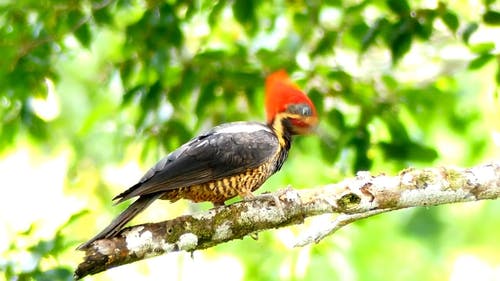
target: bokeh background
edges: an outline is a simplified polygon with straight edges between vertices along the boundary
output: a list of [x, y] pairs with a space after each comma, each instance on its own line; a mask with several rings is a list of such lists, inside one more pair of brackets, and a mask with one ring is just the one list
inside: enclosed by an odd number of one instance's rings
[[[311, 188], [352, 176], [360, 169], [376, 173], [397, 174], [402, 168], [453, 165], [467, 167], [496, 160], [500, 157], [500, 4], [493, 0], [418, 1], [394, 0], [266, 1], [84, 0], [0, 0], [0, 280], [71, 280], [73, 271], [84, 255], [74, 248], [106, 226], [128, 203], [112, 206], [111, 198], [137, 181], [152, 164], [196, 134], [219, 123], [241, 120], [264, 120], [263, 85], [266, 74], [284, 68], [315, 102], [322, 121], [317, 135], [298, 138], [282, 171], [273, 177], [257, 192], [278, 190], [290, 184], [295, 188]], [[85, 280], [487, 280], [500, 280], [500, 202], [493, 201], [404, 210], [371, 218], [346, 227], [317, 245], [291, 249], [294, 239], [309, 226], [333, 219], [329, 216], [308, 219], [304, 225], [260, 233], [258, 242], [247, 237], [200, 252], [171, 254], [124, 266], [90, 277]], [[133, 222], [159, 221], [210, 208], [210, 204], [181, 203], [157, 202]]]

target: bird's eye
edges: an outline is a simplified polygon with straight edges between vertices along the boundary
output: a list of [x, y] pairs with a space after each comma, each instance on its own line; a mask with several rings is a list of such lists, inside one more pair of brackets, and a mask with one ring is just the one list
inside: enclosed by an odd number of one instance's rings
[[287, 111], [290, 113], [294, 114], [298, 114], [304, 116], [312, 116], [313, 112], [311, 107], [307, 104], [305, 103], [301, 103], [299, 104], [292, 104], [287, 107]]

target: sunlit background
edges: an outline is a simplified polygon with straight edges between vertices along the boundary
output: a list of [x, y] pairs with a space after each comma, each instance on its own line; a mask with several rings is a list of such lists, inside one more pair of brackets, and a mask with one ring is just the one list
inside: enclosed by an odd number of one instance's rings
[[[373, 173], [397, 174], [402, 168], [451, 165], [467, 167], [500, 159], [500, 12], [500, 6], [493, 1], [329, 1], [314, 3], [307, 1], [105, 1], [101, 3], [74, 1], [62, 2], [0, 1], [0, 51], [6, 54], [0, 65], [0, 186], [0, 210], [0, 280], [72, 280], [72, 273], [84, 255], [75, 248], [104, 228], [129, 202], [114, 207], [110, 199], [137, 181], [152, 164], [196, 134], [218, 123], [242, 120], [264, 120], [263, 83], [266, 72], [286, 67], [296, 82], [308, 92], [318, 108], [322, 120], [318, 135], [298, 138], [283, 169], [256, 192], [270, 191], [290, 185], [296, 188], [312, 188], [353, 176], [357, 170], [369, 170]], [[124, 266], [84, 279], [94, 280], [500, 280], [499, 202], [491, 201], [405, 210], [374, 217], [346, 227], [318, 244], [292, 249], [297, 237], [310, 226], [332, 220], [331, 215], [308, 219], [304, 225], [260, 233], [258, 241], [247, 238], [193, 253], [174, 253]], [[210, 203], [195, 204], [183, 201], [174, 203], [156, 202], [133, 222], [160, 221], [211, 208]]]

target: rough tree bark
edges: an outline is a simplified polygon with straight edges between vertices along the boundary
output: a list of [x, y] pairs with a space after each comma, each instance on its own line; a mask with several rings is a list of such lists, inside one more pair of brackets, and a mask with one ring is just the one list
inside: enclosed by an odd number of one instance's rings
[[258, 196], [256, 200], [240, 202], [227, 206], [218, 207], [199, 214], [183, 216], [163, 222], [138, 225], [127, 228], [114, 238], [98, 240], [87, 248], [84, 260], [75, 271], [76, 279], [121, 265], [130, 263], [150, 257], [176, 251], [193, 251], [207, 248], [265, 230], [301, 223], [308, 217], [328, 213], [337, 213], [329, 225], [324, 225], [322, 229], [308, 230], [295, 245], [300, 246], [319, 241], [347, 224], [373, 215], [404, 208], [500, 198], [500, 163], [493, 163], [466, 169], [447, 167], [423, 169], [406, 169], [397, 176], [378, 175], [373, 177], [369, 172], [359, 172], [354, 178], [326, 186], [304, 190], [294, 190], [289, 188], [262, 196]]

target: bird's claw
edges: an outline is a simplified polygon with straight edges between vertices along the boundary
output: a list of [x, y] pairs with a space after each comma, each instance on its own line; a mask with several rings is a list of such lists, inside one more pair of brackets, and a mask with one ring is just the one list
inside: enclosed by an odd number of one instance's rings
[[283, 204], [280, 199], [281, 196], [286, 193], [287, 190], [280, 190], [276, 192], [278, 193], [266, 193], [260, 194], [254, 197], [254, 200], [260, 199], [273, 200], [275, 205], [279, 211], [282, 218], [286, 218], [284, 211], [284, 207]]

